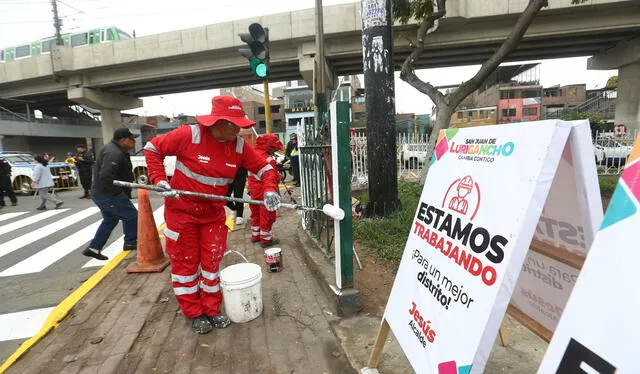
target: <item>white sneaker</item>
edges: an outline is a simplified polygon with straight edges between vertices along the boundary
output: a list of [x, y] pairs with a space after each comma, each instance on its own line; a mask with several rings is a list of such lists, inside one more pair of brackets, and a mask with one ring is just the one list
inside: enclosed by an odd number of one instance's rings
[[229, 213], [229, 218], [231, 218], [235, 220], [237, 216], [237, 212], [233, 211], [231, 211], [230, 215]]
[[243, 225], [245, 222], [243, 217], [237, 217], [235, 220], [235, 224], [238, 225]]

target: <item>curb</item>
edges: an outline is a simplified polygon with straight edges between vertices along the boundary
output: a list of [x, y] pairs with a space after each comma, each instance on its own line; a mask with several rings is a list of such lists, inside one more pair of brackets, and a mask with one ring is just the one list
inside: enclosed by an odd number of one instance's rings
[[34, 345], [48, 334], [52, 329], [56, 328], [63, 319], [67, 316], [69, 312], [80, 300], [106, 277], [106, 275], [123, 261], [131, 251], [122, 251], [90, 277], [77, 289], [56, 306], [54, 310], [48, 316], [43, 326], [37, 334], [21, 344], [19, 348], [0, 366], [0, 374], [4, 373], [12, 365]]

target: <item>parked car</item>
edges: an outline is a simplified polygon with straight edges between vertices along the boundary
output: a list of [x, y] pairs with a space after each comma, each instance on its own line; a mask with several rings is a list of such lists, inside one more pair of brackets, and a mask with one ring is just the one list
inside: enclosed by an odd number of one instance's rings
[[613, 138], [600, 138], [594, 143], [596, 164], [603, 166], [614, 166], [616, 167], [624, 165], [632, 149], [632, 147], [621, 143]]
[[[31, 186], [33, 173], [36, 163], [33, 159], [35, 155], [28, 152], [18, 152], [7, 151], [0, 152], [0, 156], [6, 159], [12, 167], [11, 174], [11, 178], [13, 189], [17, 192], [25, 194], [33, 193]], [[53, 177], [54, 184], [54, 188], [71, 188], [78, 185], [78, 181], [69, 165], [63, 162], [50, 162], [48, 166]]]
[[[129, 158], [131, 159], [134, 177], [134, 182], [141, 184], [145, 184], [149, 183], [148, 173], [148, 169], [144, 155], [143, 150], [141, 149]], [[176, 156], [168, 156], [164, 158], [165, 173], [169, 179], [173, 176], [175, 168]]]
[[406, 168], [410, 169], [414, 169], [421, 165], [425, 164], [427, 155], [426, 144], [403, 144], [401, 147], [399, 152], [400, 162], [405, 165]]

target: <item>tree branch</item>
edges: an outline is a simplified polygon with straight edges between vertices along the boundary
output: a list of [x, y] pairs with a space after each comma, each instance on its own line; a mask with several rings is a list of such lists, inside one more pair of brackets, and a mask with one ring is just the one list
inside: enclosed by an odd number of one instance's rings
[[451, 104], [455, 109], [463, 99], [480, 87], [480, 86], [510, 53], [516, 49], [527, 30], [542, 7], [547, 6], [547, 0], [530, 0], [527, 6], [518, 19], [516, 24], [509, 35], [498, 49], [481, 67], [474, 77], [460, 85], [451, 95]]
[[424, 17], [423, 21], [417, 31], [417, 41], [414, 49], [404, 62], [401, 69], [400, 78], [404, 80], [419, 91], [424, 94], [428, 95], [434, 103], [438, 103], [444, 99], [444, 95], [440, 92], [431, 84], [423, 81], [415, 74], [414, 67], [415, 63], [425, 49], [424, 42], [427, 32], [434, 24], [436, 20], [440, 19], [446, 15], [446, 0], [433, 0], [436, 2], [438, 11], [431, 13]]

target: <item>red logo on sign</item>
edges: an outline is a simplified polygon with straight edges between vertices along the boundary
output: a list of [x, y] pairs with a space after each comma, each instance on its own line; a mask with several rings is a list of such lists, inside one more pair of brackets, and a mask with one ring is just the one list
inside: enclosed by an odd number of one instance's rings
[[479, 186], [470, 175], [464, 176], [466, 177], [455, 179], [448, 188], [442, 203], [442, 208], [446, 208], [466, 216], [470, 213], [470, 220], [473, 220], [479, 208], [481, 199]]

